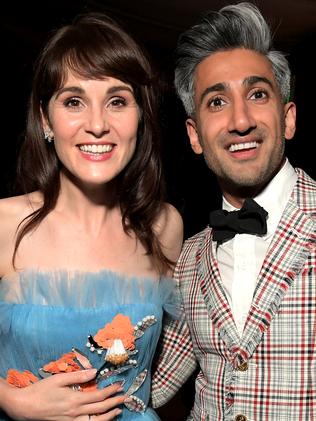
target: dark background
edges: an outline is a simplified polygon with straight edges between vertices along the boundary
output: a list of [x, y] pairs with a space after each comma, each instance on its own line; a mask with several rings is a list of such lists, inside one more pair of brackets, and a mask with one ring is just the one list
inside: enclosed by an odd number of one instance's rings
[[[169, 200], [183, 213], [186, 237], [202, 229], [207, 222], [208, 211], [220, 205], [220, 195], [213, 175], [207, 169], [202, 157], [194, 155], [190, 148], [184, 125], [185, 116], [181, 105], [174, 93], [172, 84], [173, 74], [173, 53], [179, 33], [195, 22], [203, 12], [209, 9], [217, 9], [230, 2], [222, 0], [136, 0], [132, 1], [122, 0], [79, 0], [49, 1], [37, 6], [37, 1], [12, 1], [1, 4], [2, 75], [2, 110], [0, 166], [1, 170], [0, 197], [5, 197], [11, 194], [15, 170], [16, 156], [19, 146], [19, 141], [24, 128], [26, 108], [32, 74], [32, 66], [35, 58], [52, 30], [70, 21], [78, 13], [89, 11], [105, 12], [120, 22], [148, 51], [161, 77], [163, 88], [163, 99], [160, 116], [164, 146], [164, 159]], [[297, 133], [294, 140], [287, 142], [287, 153], [293, 165], [303, 167], [312, 177], [316, 178], [316, 172], [312, 147], [314, 142], [315, 86], [315, 68], [312, 63], [316, 50], [316, 0], [262, 0], [256, 2], [275, 30], [274, 43], [276, 47], [287, 53], [294, 76], [295, 85], [293, 91], [294, 98], [298, 106]]]
[[[20, 1], [13, 0], [0, 5], [1, 23], [2, 58], [1, 109], [1, 143], [0, 166], [1, 172], [0, 197], [11, 196], [15, 171], [16, 157], [24, 127], [27, 102], [32, 74], [32, 66], [35, 58], [52, 30], [69, 22], [78, 13], [89, 11], [105, 12], [122, 24], [147, 50], [160, 75], [162, 83], [162, 102], [159, 116], [163, 135], [164, 160], [169, 201], [179, 209], [184, 218], [185, 238], [204, 228], [207, 222], [209, 211], [221, 205], [221, 197], [214, 177], [206, 167], [202, 157], [194, 155], [190, 148], [184, 127], [185, 114], [179, 101], [175, 96], [172, 84], [173, 74], [173, 53], [178, 35], [197, 20], [202, 13], [210, 8], [216, 10], [230, 2], [222, 0], [103, 0], [95, 1], [71, 0], [43, 2], [37, 6], [39, 0]], [[314, 56], [316, 51], [316, 0], [260, 0], [256, 2], [275, 30], [274, 42], [275, 47], [287, 53], [294, 77], [293, 96], [298, 108], [296, 137], [287, 143], [287, 154], [292, 164], [303, 168], [315, 179], [316, 173], [314, 153], [314, 129], [316, 121], [315, 100], [316, 96]], [[184, 420], [193, 399], [192, 381], [161, 415], [164, 421]]]

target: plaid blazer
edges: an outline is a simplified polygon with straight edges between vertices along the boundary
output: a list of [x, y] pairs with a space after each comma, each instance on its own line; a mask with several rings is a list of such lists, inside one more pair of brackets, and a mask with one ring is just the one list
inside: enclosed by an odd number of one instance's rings
[[246, 321], [242, 339], [238, 335], [220, 277], [216, 255], [216, 243], [212, 241], [212, 231], [209, 227], [185, 242], [175, 273], [182, 298], [185, 320], [169, 322], [165, 326], [158, 366], [153, 378], [152, 402], [155, 407], [160, 406], [170, 399], [198, 366], [199, 370], [195, 385], [195, 402], [190, 419], [197, 421], [232, 421], [316, 421], [316, 182], [300, 169], [296, 169], [298, 180], [275, 233], [259, 274], [250, 310]]

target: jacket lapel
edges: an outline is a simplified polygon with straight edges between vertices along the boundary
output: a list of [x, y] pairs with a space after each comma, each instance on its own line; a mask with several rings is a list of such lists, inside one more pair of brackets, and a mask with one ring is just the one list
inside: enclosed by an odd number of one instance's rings
[[228, 349], [231, 350], [235, 348], [240, 341], [231, 311], [220, 276], [217, 259], [216, 258], [216, 243], [212, 241], [211, 228], [206, 231], [206, 238], [199, 252], [197, 266], [199, 283], [204, 300], [210, 317], [215, 327], [218, 329], [220, 338], [224, 341]]
[[274, 316], [278, 311], [283, 298], [297, 277], [303, 266], [310, 252], [311, 247], [315, 247], [315, 222], [299, 208], [295, 201], [291, 199], [286, 208], [273, 238], [259, 275], [257, 285], [251, 307], [246, 322], [241, 344], [244, 353], [250, 358], [258, 345], [264, 332], [269, 328]]

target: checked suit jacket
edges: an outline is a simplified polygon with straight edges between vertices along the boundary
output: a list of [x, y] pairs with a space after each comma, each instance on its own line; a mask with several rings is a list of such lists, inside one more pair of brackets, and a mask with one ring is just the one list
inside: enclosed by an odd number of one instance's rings
[[239, 337], [220, 277], [216, 255], [216, 244], [212, 239], [212, 231], [209, 227], [186, 241], [175, 270], [175, 278], [179, 288], [185, 317], [181, 320], [165, 323], [157, 368], [153, 377], [152, 402], [154, 407], [161, 406], [171, 398], [191, 374], [198, 368], [195, 384], [195, 403], [189, 419], [196, 421], [316, 421], [316, 182], [300, 169], [296, 169], [298, 180], [276, 230], [258, 277], [252, 302], [241, 338]]

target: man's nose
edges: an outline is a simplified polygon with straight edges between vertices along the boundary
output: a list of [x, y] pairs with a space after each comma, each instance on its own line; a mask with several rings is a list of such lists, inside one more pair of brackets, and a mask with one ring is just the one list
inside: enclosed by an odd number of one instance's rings
[[231, 112], [230, 121], [228, 127], [229, 132], [233, 132], [244, 133], [248, 131], [252, 128], [256, 127], [256, 122], [252, 112], [251, 105], [247, 99], [242, 99], [234, 100], [231, 106]]

